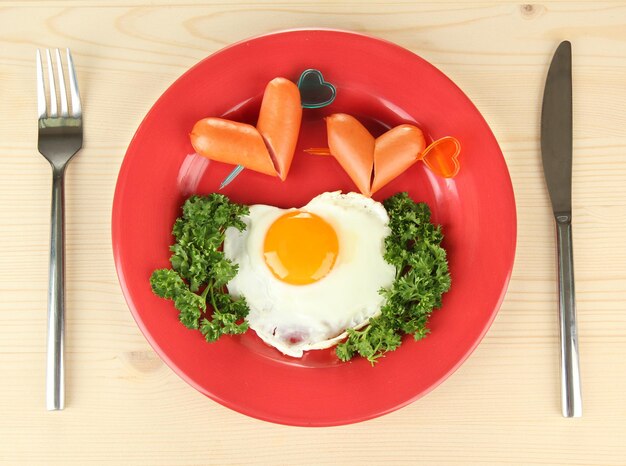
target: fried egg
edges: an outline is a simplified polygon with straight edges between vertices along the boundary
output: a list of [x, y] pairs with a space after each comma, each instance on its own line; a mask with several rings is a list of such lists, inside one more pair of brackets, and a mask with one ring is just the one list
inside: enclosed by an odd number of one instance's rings
[[246, 318], [250, 326], [263, 341], [289, 356], [301, 357], [304, 351], [329, 347], [341, 341], [349, 328], [361, 328], [379, 313], [384, 301], [378, 290], [391, 286], [396, 274], [395, 267], [384, 260], [384, 238], [390, 234], [388, 214], [382, 204], [356, 193], [327, 192], [317, 196], [301, 208], [283, 209], [268, 205], [251, 205], [249, 214], [243, 218], [246, 228], [243, 232], [231, 227], [225, 232], [224, 251], [226, 257], [238, 265], [238, 273], [227, 285], [230, 294], [236, 297], [244, 296], [251, 311]]

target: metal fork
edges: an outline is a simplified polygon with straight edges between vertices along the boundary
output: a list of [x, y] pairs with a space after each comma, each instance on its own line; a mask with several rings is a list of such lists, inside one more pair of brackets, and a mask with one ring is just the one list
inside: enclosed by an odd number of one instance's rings
[[83, 133], [81, 104], [73, 62], [70, 51], [66, 49], [67, 72], [69, 83], [69, 103], [65, 82], [65, 74], [59, 50], [55, 49], [56, 78], [53, 68], [50, 50], [46, 50], [49, 99], [47, 98], [43, 63], [39, 49], [36, 55], [38, 119], [38, 150], [48, 161], [52, 168], [52, 190], [48, 308], [47, 347], [46, 402], [48, 410], [60, 410], [64, 408], [64, 223], [64, 178], [65, 170], [69, 162], [82, 146]]

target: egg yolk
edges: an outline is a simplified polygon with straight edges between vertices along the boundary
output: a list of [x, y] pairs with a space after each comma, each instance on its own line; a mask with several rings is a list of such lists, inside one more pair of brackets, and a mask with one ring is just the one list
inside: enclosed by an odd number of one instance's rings
[[303, 285], [313, 283], [327, 275], [334, 265], [338, 252], [338, 237], [332, 226], [319, 216], [308, 212], [294, 211], [285, 214], [278, 218], [269, 228], [264, 241], [264, 258], [267, 265], [277, 278], [287, 283], [295, 285]]

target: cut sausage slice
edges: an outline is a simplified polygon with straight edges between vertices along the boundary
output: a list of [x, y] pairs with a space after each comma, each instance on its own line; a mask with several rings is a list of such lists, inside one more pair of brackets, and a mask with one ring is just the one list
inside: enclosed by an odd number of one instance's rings
[[298, 139], [302, 116], [302, 109], [299, 90], [296, 84], [285, 78], [279, 77], [269, 82], [265, 90], [257, 124], [257, 128], [265, 142], [275, 165], [276, 171], [281, 180], [285, 180], [289, 171], [294, 155]]
[[191, 142], [197, 153], [210, 159], [231, 164], [241, 165], [248, 169], [272, 176], [278, 175], [262, 136], [256, 128], [250, 125], [219, 118], [210, 117], [198, 121], [194, 126], [190, 135]]
[[326, 117], [328, 142], [330, 151], [363, 194], [367, 196], [371, 195], [370, 189], [374, 157], [375, 139], [361, 123], [350, 115], [338, 113]]
[[377, 138], [375, 142], [374, 157], [374, 168], [373, 181], [371, 189], [371, 194], [373, 194], [401, 174], [421, 158], [421, 155], [425, 147], [425, 141], [424, 136], [421, 130], [413, 125], [404, 124], [393, 128]]

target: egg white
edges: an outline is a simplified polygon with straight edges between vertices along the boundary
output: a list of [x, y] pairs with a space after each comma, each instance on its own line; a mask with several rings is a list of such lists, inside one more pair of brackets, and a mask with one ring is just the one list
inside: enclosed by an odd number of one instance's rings
[[[262, 204], [250, 206], [250, 214], [243, 218], [247, 228], [241, 232], [234, 228], [227, 229], [224, 244], [224, 255], [239, 266], [238, 273], [226, 286], [233, 296], [245, 296], [251, 312], [246, 319], [260, 338], [286, 355], [300, 358], [304, 351], [330, 347], [345, 338], [347, 329], [364, 327], [378, 313], [385, 300], [378, 291], [390, 286], [395, 278], [396, 268], [384, 260], [384, 238], [390, 234], [388, 214], [381, 204], [357, 193], [326, 192], [316, 197], [300, 209], [284, 209]], [[310, 212], [321, 217], [334, 228], [338, 238], [339, 248], [334, 267], [324, 278], [306, 285], [294, 285], [278, 280], [265, 263], [263, 247], [265, 236], [272, 223], [286, 213], [295, 210]]]

